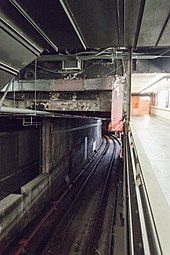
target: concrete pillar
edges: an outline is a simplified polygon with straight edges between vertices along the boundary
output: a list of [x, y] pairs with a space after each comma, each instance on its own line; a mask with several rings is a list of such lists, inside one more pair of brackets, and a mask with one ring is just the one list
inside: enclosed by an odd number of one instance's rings
[[46, 119], [43, 121], [42, 132], [42, 173], [49, 173], [51, 169], [52, 166], [51, 153], [52, 148], [51, 143], [50, 126], [51, 125], [50, 120]]
[[127, 102], [128, 104], [127, 115], [127, 119], [128, 123], [130, 121], [131, 109], [131, 90], [132, 74], [132, 52], [133, 52], [132, 48], [129, 48], [128, 61], [128, 77], [127, 81], [128, 89], [127, 88], [128, 98], [127, 96], [128, 102]]

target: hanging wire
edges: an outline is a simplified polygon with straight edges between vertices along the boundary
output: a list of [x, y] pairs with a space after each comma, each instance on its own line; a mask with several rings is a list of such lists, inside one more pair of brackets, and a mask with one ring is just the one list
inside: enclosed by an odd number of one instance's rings
[[[37, 65], [37, 61], [36, 59], [36, 64], [30, 64], [33, 65], [37, 70], [37, 67], [50, 73], [58, 74], [59, 75], [63, 75], [69, 73], [67, 72], [53, 71], [49, 69], [43, 67], [39, 65]], [[104, 60], [99, 60], [101, 61], [96, 62], [89, 66], [85, 68], [83, 69], [85, 70], [75, 71], [74, 72], [78, 74], [79, 74], [93, 67], [98, 64], [102, 63], [103, 61]], [[91, 61], [86, 61], [89, 62]]]
[[[41, 69], [51, 73], [58, 74], [62, 74], [57, 71], [53, 71], [49, 69], [43, 67], [39, 65], [37, 65], [37, 59], [36, 62], [36, 66]], [[35, 64], [30, 64], [33, 65], [35, 68]]]
[[106, 74], [106, 76], [109, 75], [117, 70], [123, 66], [124, 65], [120, 65], [120, 66], [110, 72]]
[[12, 87], [13, 95], [14, 107], [16, 107], [16, 98], [15, 89], [14, 78], [12, 81]]
[[35, 61], [35, 71], [34, 69], [35, 73], [34, 87], [34, 110], [36, 110], [36, 104], [37, 90], [36, 92], [37, 86], [37, 58]]

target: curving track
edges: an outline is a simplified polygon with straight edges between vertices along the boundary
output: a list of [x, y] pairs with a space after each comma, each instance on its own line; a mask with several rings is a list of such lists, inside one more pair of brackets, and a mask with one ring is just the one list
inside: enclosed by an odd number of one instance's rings
[[54, 202], [51, 208], [42, 216], [41, 220], [29, 228], [22, 236], [16, 247], [6, 254], [18, 255], [23, 253], [27, 255], [34, 254], [39, 255], [51, 254], [66, 255], [103, 254], [113, 254], [113, 226], [116, 209], [118, 181], [118, 170], [117, 172], [120, 150], [120, 143], [112, 137], [113, 136], [105, 136], [105, 141], [101, 149], [91, 161], [84, 167], [76, 178], [63, 193], [58, 200]]

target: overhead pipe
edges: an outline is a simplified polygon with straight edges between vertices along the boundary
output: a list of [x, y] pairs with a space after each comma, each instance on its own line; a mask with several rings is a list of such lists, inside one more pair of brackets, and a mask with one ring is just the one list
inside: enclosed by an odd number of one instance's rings
[[[105, 52], [110, 49], [115, 49], [113, 48], [108, 48], [104, 50], [99, 52], [81, 52], [76, 54], [64, 55], [43, 55], [37, 59], [38, 62], [49, 61], [54, 61], [71, 60], [75, 60], [77, 56], [80, 60], [87, 61], [85, 60], [100, 59], [112, 60], [113, 58], [116, 59], [126, 59], [127, 57], [127, 52], [120, 53], [118, 50], [114, 56], [112, 52]], [[158, 58], [170, 58], [170, 56], [166, 55], [162, 55], [170, 51], [170, 49], [168, 49], [168, 50], [160, 54], [149, 54], [133, 53], [132, 59], [139, 59], [145, 60], [149, 59], [150, 60]]]
[[94, 55], [95, 57], [101, 55], [107, 51], [109, 50], [113, 50], [115, 48], [111, 47], [109, 47], [101, 51]]

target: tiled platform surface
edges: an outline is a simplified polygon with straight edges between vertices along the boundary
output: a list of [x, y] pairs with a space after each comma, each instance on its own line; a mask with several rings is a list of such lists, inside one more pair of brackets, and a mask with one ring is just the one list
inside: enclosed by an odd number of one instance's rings
[[[143, 178], [145, 186], [147, 191], [149, 202], [153, 217], [154, 224], [158, 239], [157, 238], [157, 243], [160, 248], [160, 252], [156, 254], [170, 255], [170, 243], [169, 239], [170, 235], [170, 121], [165, 119], [145, 115], [143, 116], [138, 116], [132, 117], [132, 120], [130, 124], [132, 133], [141, 168]], [[147, 253], [151, 255], [153, 254]]]
[[148, 158], [162, 190], [165, 197], [170, 207], [170, 120], [161, 119], [157, 117], [153, 117], [148, 115], [143, 115], [145, 116], [138, 116], [132, 117], [132, 123], [144, 149]]

